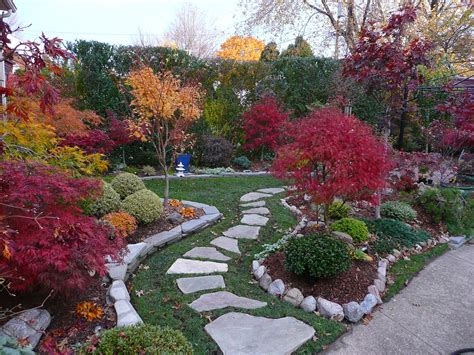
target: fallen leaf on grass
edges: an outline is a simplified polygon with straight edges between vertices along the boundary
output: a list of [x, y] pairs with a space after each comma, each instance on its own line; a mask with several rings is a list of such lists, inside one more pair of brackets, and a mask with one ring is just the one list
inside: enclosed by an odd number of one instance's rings
[[138, 297], [142, 297], [144, 295], [144, 291], [142, 290], [139, 290], [135, 291], [136, 296]]

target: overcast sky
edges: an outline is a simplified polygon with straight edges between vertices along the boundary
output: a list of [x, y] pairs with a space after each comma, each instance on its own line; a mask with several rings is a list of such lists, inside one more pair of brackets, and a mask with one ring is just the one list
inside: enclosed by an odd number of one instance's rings
[[[174, 18], [177, 11], [185, 1], [177, 0], [59, 0], [14, 0], [17, 7], [17, 21], [23, 25], [32, 25], [23, 32], [22, 38], [35, 38], [43, 31], [49, 37], [56, 36], [68, 41], [76, 39], [89, 39], [118, 44], [130, 44], [137, 40], [139, 31], [150, 36], [160, 37], [165, 31]], [[236, 23], [242, 20], [237, 0], [187, 0], [207, 13], [214, 26], [222, 33], [223, 39], [235, 33]]]

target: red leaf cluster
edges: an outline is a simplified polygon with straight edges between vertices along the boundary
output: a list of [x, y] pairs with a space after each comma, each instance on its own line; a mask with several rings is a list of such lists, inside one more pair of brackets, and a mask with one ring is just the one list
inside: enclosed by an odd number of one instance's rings
[[103, 131], [99, 129], [94, 129], [83, 132], [75, 133], [70, 133], [66, 135], [60, 145], [67, 146], [76, 146], [80, 148], [86, 152], [91, 154], [96, 153], [106, 154], [112, 152], [116, 145], [114, 141]]
[[320, 109], [311, 113], [307, 117], [289, 124], [286, 134], [291, 141], [277, 150], [277, 155], [272, 168], [273, 174], [280, 179], [289, 180], [294, 184], [298, 192], [305, 193], [311, 196], [313, 202], [320, 204], [329, 204], [337, 197], [347, 200], [371, 200], [374, 192], [385, 185], [385, 177], [389, 171], [390, 165], [384, 145], [375, 138], [370, 127], [353, 116], [347, 116], [334, 109]]
[[7, 245], [10, 253], [9, 257], [0, 257], [0, 274], [7, 276], [13, 290], [22, 291], [36, 287], [44, 290], [55, 289], [57, 293], [66, 293], [86, 288], [92, 279], [89, 273], [93, 271], [101, 277], [106, 273], [105, 258], [108, 254], [113, 259], [119, 260], [123, 242], [121, 238], [109, 239], [110, 229], [100, 224], [95, 218], [84, 215], [79, 206], [84, 200], [100, 193], [101, 186], [97, 180], [89, 179], [74, 179], [55, 168], [36, 163], [18, 162], [2, 162], [0, 166], [0, 224], [0, 245]]
[[252, 106], [250, 110], [244, 113], [242, 117], [243, 123], [243, 127], [245, 134], [245, 149], [250, 150], [262, 148], [266, 148], [274, 151], [281, 143], [281, 138], [285, 123], [289, 117], [289, 113], [283, 111], [279, 106], [275, 97], [268, 96], [263, 98]]

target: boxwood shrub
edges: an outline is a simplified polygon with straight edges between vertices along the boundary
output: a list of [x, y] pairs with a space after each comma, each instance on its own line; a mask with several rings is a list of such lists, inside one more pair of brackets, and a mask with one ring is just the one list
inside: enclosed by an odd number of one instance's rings
[[351, 258], [347, 246], [342, 242], [326, 235], [315, 234], [299, 238], [294, 238], [289, 241], [285, 248], [285, 268], [289, 271], [301, 276], [311, 276], [317, 278], [332, 278], [348, 270], [351, 265]]
[[368, 240], [369, 235], [369, 231], [366, 225], [363, 221], [352, 218], [343, 218], [336, 222], [331, 225], [331, 229], [334, 231], [338, 231], [346, 233], [352, 237], [355, 243], [359, 243]]
[[162, 327], [146, 324], [142, 325], [126, 327], [111, 328], [105, 331], [101, 334], [97, 344], [88, 343], [80, 349], [79, 354], [175, 354], [192, 354], [193, 350], [190, 343], [181, 332], [167, 327]]
[[104, 182], [101, 196], [90, 204], [87, 209], [88, 214], [94, 215], [98, 217], [101, 217], [109, 213], [116, 212], [120, 209], [121, 205], [121, 200], [119, 194], [114, 190], [110, 184]]
[[120, 196], [123, 199], [132, 194], [138, 191], [145, 189], [145, 186], [142, 180], [136, 175], [129, 173], [121, 173], [114, 178], [111, 182], [112, 187]]
[[398, 201], [389, 201], [382, 204], [380, 208], [381, 215], [384, 217], [398, 220], [408, 222], [412, 221], [416, 219], [417, 215], [416, 211], [408, 204], [404, 202]]
[[140, 223], [147, 224], [155, 221], [162, 215], [163, 211], [163, 205], [159, 197], [153, 192], [149, 190], [145, 189], [144, 190], [140, 190], [130, 195], [123, 200], [122, 205], [122, 210], [128, 213], [134, 217]]

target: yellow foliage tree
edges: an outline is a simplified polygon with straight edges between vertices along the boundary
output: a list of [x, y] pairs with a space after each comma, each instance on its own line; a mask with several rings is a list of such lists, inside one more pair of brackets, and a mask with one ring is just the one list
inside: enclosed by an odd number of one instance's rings
[[221, 44], [221, 48], [216, 54], [219, 58], [230, 59], [238, 61], [258, 61], [265, 46], [264, 42], [258, 39], [251, 37], [233, 36], [228, 38], [225, 42]]
[[155, 74], [150, 67], [144, 66], [131, 72], [125, 83], [130, 86], [133, 99], [131, 103], [137, 124], [143, 128], [145, 138], [153, 144], [159, 163], [165, 174], [165, 185], [164, 198], [166, 203], [169, 195], [169, 180], [168, 171], [170, 167], [167, 161], [167, 154], [176, 147], [172, 144], [181, 137], [185, 138], [180, 133], [184, 134], [189, 125], [201, 115], [201, 89], [197, 86], [183, 85], [180, 80], [168, 71]]

